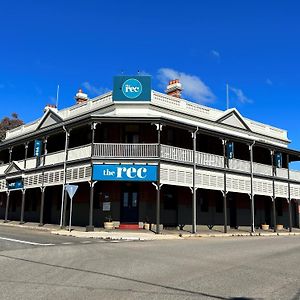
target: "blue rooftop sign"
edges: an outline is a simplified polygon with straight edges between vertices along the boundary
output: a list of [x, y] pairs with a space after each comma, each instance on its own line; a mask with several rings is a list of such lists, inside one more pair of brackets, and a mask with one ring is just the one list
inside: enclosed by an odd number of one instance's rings
[[93, 180], [102, 181], [157, 181], [157, 165], [137, 165], [121, 164], [123, 165], [115, 164], [107, 164], [101, 165], [93, 164]]
[[151, 76], [114, 76], [113, 93], [113, 101], [151, 101]]

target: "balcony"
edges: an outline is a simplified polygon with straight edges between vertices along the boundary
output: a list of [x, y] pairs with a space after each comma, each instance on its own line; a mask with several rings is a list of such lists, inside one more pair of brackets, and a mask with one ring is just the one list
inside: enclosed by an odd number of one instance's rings
[[[159, 148], [157, 143], [141, 144], [111, 143], [94, 143], [93, 158], [100, 159], [158, 159], [159, 157], [158, 153]], [[160, 150], [160, 156], [162, 160], [189, 164], [193, 164], [193, 150], [181, 148], [165, 145], [161, 145]], [[198, 152], [195, 153], [195, 161], [198, 166], [202, 166], [222, 169], [224, 166], [224, 160], [223, 156], [208, 153]], [[88, 144], [79, 147], [68, 149], [68, 161], [72, 161], [91, 158], [92, 152], [92, 146]], [[251, 172], [250, 167], [250, 162], [237, 159], [231, 159], [228, 163], [228, 169], [247, 173], [248, 175]], [[45, 155], [45, 166], [49, 166], [61, 163], [63, 163], [65, 158], [65, 151], [59, 151]], [[263, 175], [268, 177], [272, 177], [272, 166], [257, 163], [253, 163], [253, 173], [257, 175]], [[283, 168], [277, 168], [275, 177], [287, 179], [288, 177], [288, 170]], [[36, 169], [36, 158], [34, 157], [26, 160], [26, 170], [31, 170]], [[290, 170], [290, 180], [300, 181], [300, 172], [296, 171]], [[9, 164], [0, 165], [0, 176], [4, 176], [4, 172], [7, 168]], [[22, 168], [24, 168], [24, 160], [17, 161], [17, 164]]]
[[[94, 146], [94, 157], [102, 159], [114, 158], [137, 159], [148, 158], [153, 159], [158, 158], [158, 144], [142, 144], [96, 143]], [[193, 150], [181, 148], [165, 145], [161, 145], [160, 150], [160, 155], [161, 159], [175, 162], [191, 164], [193, 163]], [[224, 160], [223, 156], [208, 153], [198, 152], [197, 150], [195, 157], [196, 165], [217, 168], [224, 168]], [[228, 163], [228, 169], [247, 173], [251, 172], [250, 162], [237, 159], [231, 159]], [[262, 175], [270, 177], [272, 176], [272, 166], [253, 162], [253, 173], [257, 175]], [[276, 168], [276, 177], [281, 178], [288, 178], [288, 170], [283, 168]], [[300, 172], [290, 170], [290, 179], [300, 181]]]
[[157, 158], [158, 148], [158, 144], [131, 144], [113, 143], [115, 144], [107, 143], [95, 143], [94, 146], [94, 157], [101, 158]]

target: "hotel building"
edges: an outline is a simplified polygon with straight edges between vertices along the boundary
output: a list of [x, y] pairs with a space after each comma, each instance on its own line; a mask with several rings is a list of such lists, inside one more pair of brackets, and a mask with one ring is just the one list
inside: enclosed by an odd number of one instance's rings
[[300, 160], [300, 152], [288, 148], [290, 141], [285, 130], [273, 127], [244, 117], [234, 108], [223, 111], [194, 103], [181, 98], [181, 83], [177, 80], [170, 81], [165, 94], [152, 90], [150, 76], [121, 76], [114, 79], [114, 91], [91, 99], [79, 89], [74, 106], [59, 110], [53, 106], [47, 106], [41, 118], [7, 132], [5, 138], [0, 144], [0, 218], [7, 222], [11, 221], [47, 223], [65, 225], [69, 222], [71, 202], [66, 187], [79, 186], [72, 200], [72, 224], [82, 226], [89, 230], [103, 226], [104, 222], [112, 220], [115, 226], [121, 228], [141, 228], [144, 223], [152, 224], [152, 229], [158, 233], [164, 228], [177, 227], [195, 232], [205, 225], [209, 227], [223, 226], [225, 232], [231, 227], [247, 226], [253, 232], [263, 224], [268, 224], [276, 232], [276, 225], [281, 224], [290, 231], [299, 226], [300, 202], [300, 172], [289, 169], [290, 163]]

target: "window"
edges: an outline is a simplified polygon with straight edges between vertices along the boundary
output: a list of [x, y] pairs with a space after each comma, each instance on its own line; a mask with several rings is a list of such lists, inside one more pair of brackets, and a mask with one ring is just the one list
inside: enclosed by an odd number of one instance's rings
[[204, 212], [208, 212], [209, 208], [209, 203], [208, 198], [204, 197], [206, 198], [200, 197], [200, 203], [201, 211]]
[[218, 197], [216, 200], [216, 212], [218, 213], [222, 213], [223, 211], [223, 206], [224, 202], [223, 204], [223, 199]]
[[283, 204], [282, 199], [276, 199], [275, 202], [276, 200], [275, 204], [276, 202], [276, 207], [277, 215], [279, 216], [283, 216]]
[[165, 193], [164, 196], [164, 209], [169, 210], [176, 210], [177, 208], [177, 203], [174, 198], [174, 195], [171, 193]]

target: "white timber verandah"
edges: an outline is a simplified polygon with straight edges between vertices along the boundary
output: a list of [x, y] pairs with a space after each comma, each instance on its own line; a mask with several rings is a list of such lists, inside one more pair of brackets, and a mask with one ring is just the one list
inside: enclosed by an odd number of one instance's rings
[[[104, 116], [103, 125], [111, 116], [114, 120], [109, 122], [121, 123], [124, 116], [129, 123], [142, 113], [144, 123], [151, 125], [159, 125], [164, 122], [187, 129], [186, 133], [190, 136], [191, 131], [201, 125], [204, 132], [208, 135], [213, 132], [225, 140], [231, 137], [247, 144], [255, 140], [260, 141], [269, 149], [279, 147], [283, 152], [288, 143], [286, 131], [241, 117], [235, 109], [224, 112], [152, 91], [151, 101], [134, 105], [126, 103], [113, 103], [111, 93], [92, 99], [82, 104], [78, 104], [70, 108], [59, 111], [49, 109], [40, 120], [7, 132], [7, 144], [9, 148], [9, 163], [0, 164], [0, 192], [15, 193], [7, 190], [7, 179], [22, 178], [24, 183], [22, 191], [25, 198], [25, 190], [41, 188], [43, 190], [55, 186], [63, 186], [69, 183], [89, 183], [92, 195], [94, 184], [92, 180], [92, 167], [94, 163], [109, 163], [118, 164], [127, 163], [158, 164], [160, 185], [175, 187], [184, 187], [193, 191], [200, 189], [211, 191], [218, 191], [223, 194], [225, 201], [227, 193], [240, 193], [253, 197], [257, 195], [265, 196], [273, 200], [277, 198], [300, 200], [300, 172], [291, 170], [287, 168], [276, 168], [272, 165], [234, 158], [227, 160], [225, 155], [219, 155], [196, 150], [197, 146], [193, 150], [185, 148], [162, 143], [127, 143], [121, 142], [113, 143], [109, 142], [101, 143], [95, 142], [94, 137], [97, 122], [101, 123]], [[15, 139], [31, 134], [36, 138], [48, 139], [47, 129], [54, 131], [59, 128], [65, 130], [65, 122], [69, 122], [68, 126], [71, 131], [75, 119], [88, 112], [91, 113], [85, 121], [88, 126], [92, 124], [92, 143], [83, 143], [77, 147], [66, 145], [67, 151], [55, 151], [50, 153], [44, 152], [41, 158], [42, 166], [37, 167], [37, 159], [33, 157], [22, 159], [11, 159], [12, 146]], [[239, 122], [240, 128], [232, 128], [232, 122]], [[156, 121], [146, 120], [149, 116]], [[246, 159], [251, 156], [246, 152]], [[29, 142], [23, 139], [21, 143]], [[287, 154], [290, 150], [286, 148]], [[193, 132], [195, 137], [197, 133]]]
[[[69, 150], [68, 160], [74, 161], [86, 158], [114, 160], [119, 158], [132, 161], [142, 159], [146, 161], [160, 158], [160, 184], [165, 185], [193, 188], [193, 150], [164, 145], [159, 145], [154, 143], [148, 144], [94, 143], [92, 152], [91, 144]], [[236, 159], [231, 159], [226, 167], [227, 173], [224, 181], [224, 156], [200, 152], [196, 151], [195, 156], [196, 171], [195, 172], [195, 187], [198, 189], [213, 190], [222, 192], [226, 188], [227, 192], [251, 194], [251, 189], [250, 162]], [[268, 165], [253, 163], [253, 195], [259, 195], [287, 199], [290, 185], [290, 198], [300, 200], [300, 182], [300, 172], [288, 170], [282, 168], [277, 170], [273, 190], [272, 167]], [[52, 170], [36, 171], [34, 163], [35, 159], [28, 159], [26, 163], [26, 168], [27, 172], [23, 174], [24, 182], [24, 188], [27, 190], [43, 186], [44, 188], [64, 184], [64, 171], [62, 167], [54, 167], [59, 161], [63, 162], [64, 157], [64, 153], [58, 152], [45, 157], [45, 164], [53, 164]], [[76, 166], [68, 166], [66, 170], [66, 183], [91, 182], [92, 169], [92, 165], [87, 163]], [[7, 191], [6, 180], [1, 178], [0, 183], [0, 192]], [[288, 183], [288, 173], [293, 182]], [[17, 164], [22, 166], [23, 161], [19, 161]], [[229, 171], [236, 171], [240, 173], [232, 173]]]

